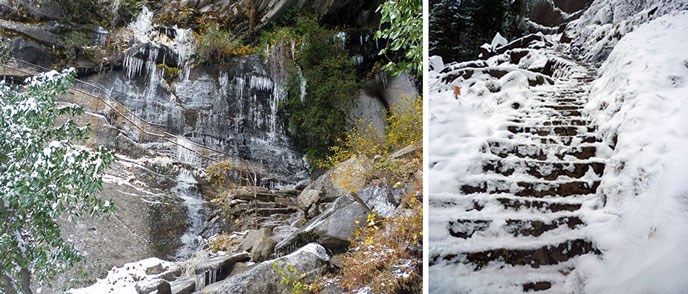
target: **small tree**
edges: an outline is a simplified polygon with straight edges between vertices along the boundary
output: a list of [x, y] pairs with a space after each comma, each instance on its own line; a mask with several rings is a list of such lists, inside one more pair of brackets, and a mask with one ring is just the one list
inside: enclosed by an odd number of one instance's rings
[[[418, 76], [422, 76], [423, 38], [422, 0], [388, 0], [379, 6], [377, 10], [381, 15], [380, 30], [376, 33], [375, 38], [388, 40], [387, 46], [380, 51], [380, 55], [385, 55], [390, 61], [382, 69], [390, 72], [394, 75], [398, 75], [403, 72], [407, 72]], [[389, 55], [395, 53], [402, 54], [402, 57], [395, 61]]]
[[66, 216], [70, 221], [76, 217], [108, 214], [115, 209], [110, 202], [99, 199], [94, 195], [102, 186], [102, 174], [114, 160], [114, 155], [102, 147], [93, 150], [74, 145], [87, 137], [90, 128], [77, 126], [72, 117], [83, 113], [83, 109], [77, 106], [58, 106], [54, 100], [70, 88], [75, 77], [74, 68], [60, 73], [52, 71], [27, 80], [24, 86], [9, 86], [0, 80], [0, 253], [0, 292], [11, 293], [30, 293], [31, 278], [35, 276], [40, 281], [48, 279], [81, 259], [76, 249], [62, 239], [57, 219]]

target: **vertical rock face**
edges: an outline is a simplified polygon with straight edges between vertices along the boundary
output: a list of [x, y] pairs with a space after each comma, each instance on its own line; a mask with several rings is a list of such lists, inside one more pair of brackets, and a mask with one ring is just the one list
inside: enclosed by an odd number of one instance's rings
[[[303, 169], [304, 165], [302, 155], [289, 138], [285, 127], [278, 114], [279, 101], [286, 98], [281, 86], [273, 81], [266, 66], [260, 57], [254, 55], [235, 59], [223, 65], [204, 66], [191, 70], [173, 79], [165, 79], [163, 70], [155, 66], [159, 56], [134, 57], [124, 64], [140, 64], [138, 70], [114, 71], [91, 77], [92, 81], [101, 85], [110, 92], [111, 97], [127, 106], [134, 113], [151, 123], [163, 125], [170, 133], [223, 152], [259, 165], [263, 171], [280, 182], [291, 180], [292, 175]], [[158, 50], [147, 50], [148, 54], [158, 55]]]
[[[302, 154], [289, 137], [283, 120], [278, 113], [279, 103], [287, 97], [283, 87], [284, 79], [258, 55], [251, 55], [225, 60], [222, 64], [200, 65], [193, 62], [195, 47], [191, 29], [185, 29], [161, 27], [153, 23], [153, 13], [144, 8], [138, 18], [125, 27], [120, 42], [127, 44], [126, 50], [110, 58], [114, 70], [80, 78], [103, 88], [108, 95], [96, 91], [92, 94], [106, 100], [111, 98], [124, 105], [128, 111], [155, 126], [143, 124], [148, 128], [155, 127], [156, 134], [165, 131], [178, 137], [178, 142], [188, 140], [221, 152], [205, 152], [204, 155], [237, 163], [245, 159], [258, 174], [259, 184], [266, 186], [288, 182], [296, 182], [294, 175], [304, 169], [305, 165]], [[15, 31], [22, 30], [33, 34], [23, 33], [29, 41], [23, 41], [24, 37], [15, 38], [12, 55], [22, 60], [47, 65], [55, 60], [48, 48], [31, 41], [39, 37], [53, 43], [57, 42], [56, 35], [43, 31], [49, 29], [39, 26], [5, 21], [0, 23], [0, 27], [11, 27]], [[140, 139], [140, 130], [130, 126], [124, 130], [132, 139]], [[82, 74], [88, 74], [97, 70], [84, 70]], [[86, 91], [90, 93], [92, 87], [87, 85]], [[194, 164], [200, 168], [206, 164]], [[217, 156], [222, 153], [229, 156]]]

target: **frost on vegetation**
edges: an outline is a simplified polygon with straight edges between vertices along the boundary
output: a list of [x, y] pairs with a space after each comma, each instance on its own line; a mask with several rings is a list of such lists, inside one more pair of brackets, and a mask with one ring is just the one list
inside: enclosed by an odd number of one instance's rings
[[[50, 71], [29, 79], [21, 86], [8, 86], [3, 83], [0, 87], [0, 141], [0, 191], [2, 221], [0, 227], [5, 234], [0, 239], [0, 264], [7, 265], [0, 275], [5, 281], [19, 281], [24, 278], [33, 279], [40, 283], [63, 271], [80, 259], [78, 252], [61, 238], [56, 219], [62, 216], [68, 219], [78, 216], [107, 214], [114, 209], [110, 202], [95, 197], [95, 193], [102, 187], [102, 174], [113, 161], [113, 155], [102, 147], [92, 150], [72, 145], [87, 139], [88, 127], [79, 127], [73, 120], [73, 116], [83, 114], [83, 109], [75, 106], [57, 106], [56, 99], [70, 88], [75, 76], [74, 68], [60, 72]], [[9, 289], [19, 292], [27, 292], [19, 284], [9, 284]], [[30, 271], [31, 277], [25, 277]]]

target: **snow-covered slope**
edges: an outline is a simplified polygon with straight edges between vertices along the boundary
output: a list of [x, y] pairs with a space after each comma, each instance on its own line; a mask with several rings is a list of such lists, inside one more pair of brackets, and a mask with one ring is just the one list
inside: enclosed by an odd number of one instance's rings
[[598, 247], [604, 254], [602, 260], [590, 260], [578, 267], [579, 276], [585, 280], [585, 293], [688, 293], [688, 287], [688, 256], [685, 245], [688, 241], [688, 129], [688, 41], [688, 11], [669, 13], [636, 28], [619, 41], [600, 70], [600, 76], [593, 84], [589, 102], [586, 108], [591, 114], [591, 119], [600, 126], [600, 131], [609, 139], [616, 137], [616, 147], [608, 162], [598, 193], [606, 198], [606, 222], [590, 228]]
[[572, 53], [577, 54], [584, 60], [598, 65], [605, 60], [618, 41], [626, 34], [633, 31], [636, 27], [673, 11], [688, 9], [688, 0], [595, 0], [580, 18], [567, 25], [567, 34], [573, 36], [573, 43], [571, 49]]

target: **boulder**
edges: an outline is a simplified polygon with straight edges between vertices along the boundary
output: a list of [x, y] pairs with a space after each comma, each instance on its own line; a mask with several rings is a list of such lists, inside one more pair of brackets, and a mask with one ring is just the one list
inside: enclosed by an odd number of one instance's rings
[[386, 116], [387, 112], [384, 103], [379, 99], [368, 93], [364, 90], [361, 90], [358, 96], [355, 100], [353, 109], [349, 113], [349, 120], [355, 123], [360, 131], [364, 131], [368, 130], [368, 126], [365, 124], [370, 124], [380, 137], [384, 136], [384, 132], [386, 125]]
[[276, 245], [275, 250], [277, 254], [286, 254], [294, 250], [304, 244], [311, 242], [317, 242], [329, 250], [339, 252], [346, 250], [350, 243], [349, 241], [354, 235], [355, 230], [359, 228], [365, 223], [364, 219], [370, 211], [367, 205], [361, 201], [355, 200], [351, 197], [341, 197], [336, 199], [333, 203], [328, 204], [326, 210], [306, 224], [304, 228], [294, 233]]
[[330, 202], [343, 196], [349, 196], [354, 192], [360, 190], [366, 183], [368, 176], [373, 169], [373, 161], [364, 155], [359, 155], [353, 157], [346, 161], [339, 164], [322, 175], [306, 188], [306, 190], [321, 190], [320, 201]]
[[248, 261], [249, 256], [246, 252], [230, 255], [220, 255], [202, 260], [195, 264], [194, 272], [195, 276], [195, 288], [202, 288], [208, 285], [226, 278], [233, 271], [234, 265], [238, 262]]
[[297, 190], [302, 190], [306, 188], [307, 186], [311, 184], [311, 180], [307, 178], [307, 179], [300, 180], [294, 185], [294, 189]]
[[318, 202], [320, 198], [321, 192], [320, 190], [310, 189], [304, 189], [300, 194], [297, 199], [297, 203], [300, 209], [301, 208], [304, 212], [308, 212], [311, 207], [318, 203]]
[[[214, 293], [283, 293], [290, 290], [290, 286], [280, 283], [282, 277], [289, 277], [293, 279], [297, 279], [304, 284], [308, 284], [317, 277], [325, 273], [329, 258], [326, 249], [320, 245], [311, 243], [286, 256], [272, 260], [265, 261], [244, 272], [232, 276], [221, 282], [222, 286]], [[304, 275], [301, 279], [300, 275]]]
[[382, 92], [382, 96], [392, 113], [396, 113], [400, 109], [406, 109], [405, 105], [413, 102], [414, 100], [419, 94], [410, 75], [403, 73], [396, 77], [390, 77], [387, 81], [386, 86]]
[[375, 209], [375, 212], [380, 215], [385, 217], [389, 217], [393, 215], [395, 208], [397, 204], [394, 196], [391, 192], [389, 188], [384, 186], [371, 186], [363, 189], [358, 193], [359, 197], [372, 209]]
[[172, 292], [171, 286], [169, 282], [165, 280], [161, 279], [153, 279], [149, 280], [146, 280], [136, 283], [134, 287], [138, 294], [147, 294], [151, 293], [164, 294], [171, 294]]
[[242, 243], [242, 249], [251, 252], [251, 259], [255, 262], [261, 262], [271, 257], [275, 246], [275, 242], [272, 237], [272, 233], [270, 229], [266, 228], [262, 228], [258, 230], [250, 230]]

